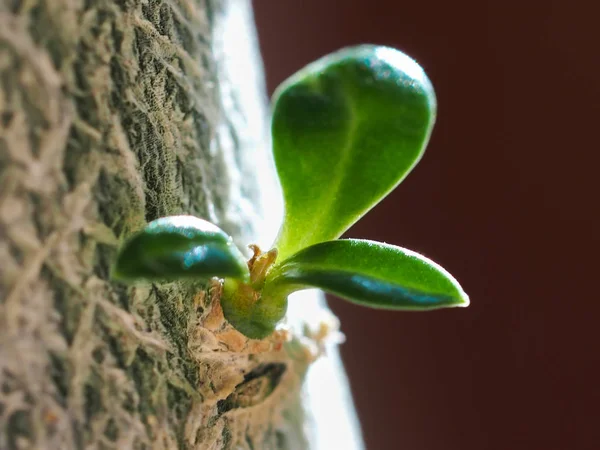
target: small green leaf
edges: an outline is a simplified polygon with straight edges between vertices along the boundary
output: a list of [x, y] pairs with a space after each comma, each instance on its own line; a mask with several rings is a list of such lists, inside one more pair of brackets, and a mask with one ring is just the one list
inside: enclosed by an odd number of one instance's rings
[[131, 282], [139, 280], [162, 281], [193, 277], [210, 278], [214, 276], [235, 278], [247, 280], [250, 274], [243, 255], [233, 242], [232, 238], [219, 228], [204, 220], [191, 216], [169, 216], [150, 222], [143, 230], [128, 240], [120, 251], [112, 274], [115, 279]]
[[468, 306], [469, 298], [455, 279], [439, 265], [419, 254], [399, 247], [366, 240], [347, 239], [320, 243], [305, 249], [273, 268], [267, 279], [268, 288], [279, 295], [310, 287], [317, 287], [356, 303], [377, 308], [404, 310], [423, 310], [457, 306]]
[[386, 47], [365, 45], [339, 51], [312, 63], [283, 83], [275, 93], [272, 129], [274, 157], [284, 196], [285, 211], [284, 222], [276, 243], [281, 258], [286, 258], [309, 245], [337, 238], [403, 180], [419, 160], [426, 147], [435, 119], [436, 101], [432, 85], [419, 65], [400, 51]]

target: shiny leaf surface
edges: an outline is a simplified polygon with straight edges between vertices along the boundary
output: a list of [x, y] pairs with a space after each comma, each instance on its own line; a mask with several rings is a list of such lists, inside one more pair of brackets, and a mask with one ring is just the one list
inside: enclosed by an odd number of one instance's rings
[[127, 241], [120, 251], [112, 275], [115, 279], [128, 282], [140, 280], [159, 281], [169, 281], [184, 278], [194, 277], [207, 279], [214, 276], [235, 278], [247, 280], [249, 275], [245, 258], [233, 242], [232, 238], [219, 228], [204, 220], [191, 216], [169, 216], [150, 222], [143, 230]]
[[276, 166], [283, 191], [285, 210], [284, 222], [276, 243], [281, 258], [285, 258], [310, 245], [337, 238], [347, 229], [402, 181], [419, 160], [426, 147], [435, 119], [436, 103], [434, 91], [422, 68], [413, 60], [398, 50], [382, 46], [364, 45], [333, 53], [309, 65], [282, 84], [275, 94], [272, 124], [273, 149]]
[[269, 294], [278, 296], [310, 287], [317, 287], [351, 301], [363, 305], [378, 308], [398, 310], [422, 310], [469, 305], [469, 299], [457, 281], [444, 269], [432, 261], [414, 252], [399, 247], [366, 240], [347, 239], [320, 243], [305, 249], [273, 268], [267, 279]]

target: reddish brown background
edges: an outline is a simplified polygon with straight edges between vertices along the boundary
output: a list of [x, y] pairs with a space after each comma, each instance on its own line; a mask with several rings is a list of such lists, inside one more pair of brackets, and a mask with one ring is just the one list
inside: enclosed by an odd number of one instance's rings
[[310, 61], [339, 47], [365, 42], [385, 44], [401, 48], [422, 63], [436, 87], [439, 105], [438, 122], [424, 160], [397, 190], [350, 231], [347, 235], [381, 240], [420, 251], [447, 267], [462, 283], [472, 299], [471, 308], [422, 314], [392, 313], [362, 309], [334, 299], [330, 304], [340, 316], [348, 341], [342, 348], [368, 449], [453, 450], [567, 450], [600, 449], [599, 339], [598, 246], [600, 228], [597, 181], [600, 98], [597, 12], [582, 3], [551, 0], [506, 1], [488, 0], [451, 1], [255, 0], [254, 6], [270, 92], [286, 77]]

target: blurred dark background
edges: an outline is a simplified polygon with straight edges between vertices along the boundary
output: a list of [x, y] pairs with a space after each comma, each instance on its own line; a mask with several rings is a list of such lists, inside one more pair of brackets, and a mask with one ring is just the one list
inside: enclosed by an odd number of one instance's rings
[[341, 347], [368, 449], [479, 450], [600, 449], [599, 327], [600, 311], [599, 278], [598, 136], [600, 106], [598, 12], [594, 2], [582, 3], [552, 0], [506, 1], [479, 0], [449, 1], [255, 0], [254, 5], [269, 91], [305, 64], [340, 47], [361, 43], [387, 44], [403, 50], [422, 64], [435, 86], [439, 105], [438, 120], [428, 151], [418, 167], [397, 190], [348, 232], [348, 236], [375, 239], [417, 250], [443, 265], [457, 277], [471, 297], [471, 308], [427, 313], [390, 313], [360, 308], [332, 298], [330, 304], [341, 319], [347, 342]]

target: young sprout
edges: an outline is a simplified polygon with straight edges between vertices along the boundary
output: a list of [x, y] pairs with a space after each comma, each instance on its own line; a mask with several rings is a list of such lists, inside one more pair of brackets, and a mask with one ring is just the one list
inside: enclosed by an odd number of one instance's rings
[[218, 277], [224, 279], [221, 303], [225, 317], [233, 327], [250, 338], [259, 339], [270, 335], [286, 313], [288, 296], [295, 291], [315, 287], [361, 305], [392, 310], [421, 310], [468, 305], [469, 299], [456, 280], [436, 263], [414, 252], [399, 247], [366, 240], [349, 239], [337, 240], [345, 231], [400, 183], [422, 157], [435, 121], [436, 101], [432, 85], [419, 65], [400, 51], [388, 47], [364, 45], [333, 53], [307, 66], [282, 84], [275, 93], [272, 124], [273, 153], [284, 199], [285, 212], [282, 226], [273, 248], [264, 254], [254, 245], [254, 256], [246, 263], [230, 237], [210, 223], [190, 216], [166, 217], [153, 222], [126, 243], [119, 255], [114, 271], [115, 278], [129, 282], [141, 279], [156, 281], [193, 277], [202, 278]]

